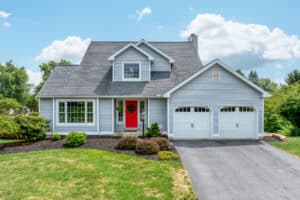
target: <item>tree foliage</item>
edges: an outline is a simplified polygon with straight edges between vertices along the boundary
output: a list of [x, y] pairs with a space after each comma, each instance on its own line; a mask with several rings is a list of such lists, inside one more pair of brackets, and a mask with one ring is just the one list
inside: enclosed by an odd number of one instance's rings
[[248, 76], [248, 79], [255, 84], [258, 85], [259, 78], [257, 72], [255, 70], [251, 70]]
[[293, 84], [297, 82], [300, 82], [300, 70], [294, 69], [296, 70], [291, 71], [293, 72], [288, 73], [285, 79], [285, 82], [289, 85]]
[[28, 96], [30, 89], [31, 85], [28, 82], [28, 76], [24, 67], [19, 67], [15, 65], [12, 61], [9, 61], [4, 64], [0, 64], [0, 94], [4, 95], [3, 96], [3, 97], [12, 98], [16, 99], [20, 104], [24, 105], [26, 101], [26, 97]]
[[300, 83], [296, 83], [291, 85], [285, 86], [277, 90], [272, 93], [272, 97], [265, 99], [265, 127], [266, 131], [274, 132], [280, 130], [284, 132], [289, 135], [300, 135]]
[[10, 112], [11, 111], [18, 111], [20, 109], [20, 105], [15, 99], [11, 98], [7, 98], [3, 97], [0, 93], [0, 114], [8, 115]]

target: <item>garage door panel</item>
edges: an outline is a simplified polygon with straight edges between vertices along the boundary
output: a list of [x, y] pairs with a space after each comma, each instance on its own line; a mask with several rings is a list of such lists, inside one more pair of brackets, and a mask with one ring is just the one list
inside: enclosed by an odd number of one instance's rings
[[230, 108], [236, 108], [234, 109], [224, 109], [225, 111], [221, 110], [220, 115], [220, 137], [223, 138], [251, 138], [255, 137], [255, 128], [257, 123], [256, 122], [256, 114], [255, 110], [251, 107], [234, 107], [234, 106]]
[[179, 138], [209, 138], [211, 134], [211, 112], [195, 112], [195, 109], [191, 108], [189, 112], [174, 112], [174, 137]]

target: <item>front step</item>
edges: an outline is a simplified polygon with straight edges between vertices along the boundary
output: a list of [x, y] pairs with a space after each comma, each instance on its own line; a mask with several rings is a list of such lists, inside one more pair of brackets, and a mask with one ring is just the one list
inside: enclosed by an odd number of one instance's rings
[[117, 132], [113, 133], [117, 136], [125, 137], [128, 136], [133, 137], [137, 137], [142, 135], [142, 132], [140, 131], [135, 130], [137, 131], [130, 131], [126, 130], [128, 131]]
[[125, 127], [124, 132], [137, 132], [139, 130], [136, 128], [126, 128]]

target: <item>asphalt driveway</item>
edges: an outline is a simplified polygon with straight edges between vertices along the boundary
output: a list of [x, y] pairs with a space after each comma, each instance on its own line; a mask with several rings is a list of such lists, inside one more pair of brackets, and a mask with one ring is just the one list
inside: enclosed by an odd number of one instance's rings
[[278, 149], [262, 141], [203, 141], [175, 141], [175, 146], [180, 155], [185, 167], [189, 174], [195, 191], [200, 200], [231, 200], [235, 199], [244, 200], [281, 200], [285, 199], [294, 200], [300, 199], [300, 159]]

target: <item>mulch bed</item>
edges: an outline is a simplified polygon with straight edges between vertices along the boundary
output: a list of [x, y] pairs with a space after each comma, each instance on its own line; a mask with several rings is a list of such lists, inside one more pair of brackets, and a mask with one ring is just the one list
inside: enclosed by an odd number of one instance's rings
[[[33, 142], [11, 143], [7, 146], [0, 148], [0, 154], [14, 153], [21, 152], [25, 152], [41, 150], [56, 149], [63, 148], [63, 149], [67, 148], [71, 148], [64, 145], [64, 141], [63, 139], [58, 141], [53, 141], [49, 139]], [[129, 150], [119, 150], [115, 149], [115, 147], [119, 139], [120, 138], [97, 138], [91, 137], [86, 140], [86, 143], [81, 146], [76, 148], [87, 149], [96, 149], [108, 151], [133, 155], [146, 158], [146, 159], [150, 159], [159, 160], [157, 154], [149, 155], [143, 155], [137, 154], [133, 151]], [[174, 149], [173, 145], [171, 151], [176, 152], [175, 147]]]

